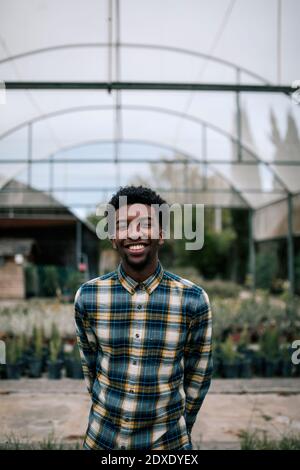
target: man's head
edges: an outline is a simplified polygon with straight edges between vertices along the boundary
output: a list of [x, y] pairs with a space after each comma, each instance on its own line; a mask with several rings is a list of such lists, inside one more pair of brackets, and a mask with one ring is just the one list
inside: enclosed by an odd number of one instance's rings
[[112, 240], [113, 247], [118, 250], [121, 258], [125, 263], [135, 270], [140, 270], [153, 263], [153, 259], [157, 259], [159, 246], [164, 243], [163, 236], [164, 231], [161, 207], [168, 208], [167, 203], [159, 195], [149, 188], [141, 186], [126, 186], [120, 188], [118, 192], [114, 194], [109, 203], [115, 210], [115, 218], [114, 222], [115, 228]]

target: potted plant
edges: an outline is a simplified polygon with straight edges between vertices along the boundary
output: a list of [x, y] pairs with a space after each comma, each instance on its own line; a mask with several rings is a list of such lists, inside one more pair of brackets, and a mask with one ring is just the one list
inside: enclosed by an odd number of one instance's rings
[[7, 362], [6, 367], [6, 371], [7, 379], [20, 379], [21, 373], [21, 357], [22, 353], [20, 340], [17, 338], [13, 338], [7, 342], [6, 357]]
[[276, 327], [272, 327], [265, 330], [261, 337], [260, 342], [260, 349], [262, 354], [264, 358], [264, 373], [265, 377], [271, 377], [277, 375], [278, 373], [280, 363], [279, 350], [279, 334]]
[[229, 335], [226, 340], [220, 345], [220, 349], [222, 360], [222, 370], [224, 378], [234, 378], [238, 377], [240, 360], [239, 362], [240, 355], [237, 351], [234, 343], [231, 337]]
[[61, 371], [63, 362], [59, 357], [61, 350], [61, 339], [57, 328], [53, 323], [51, 336], [50, 340], [49, 345], [50, 356], [48, 362], [48, 379], [61, 379]]
[[280, 362], [281, 376], [284, 377], [292, 377], [293, 373], [293, 366], [292, 359], [293, 349], [288, 345], [284, 345], [281, 349], [281, 358]]
[[31, 356], [28, 361], [28, 371], [29, 377], [33, 378], [37, 378], [41, 376], [42, 371], [43, 359], [43, 332], [42, 328], [34, 327], [33, 332], [33, 352]]
[[253, 354], [251, 350], [249, 349], [250, 337], [248, 330], [248, 328], [244, 327], [241, 333], [237, 349], [240, 355], [239, 373], [239, 377], [244, 378], [252, 378], [252, 356]]
[[[66, 377], [77, 379], [81, 379], [83, 378], [83, 374], [80, 354], [79, 352], [78, 345], [75, 343], [72, 348], [67, 354], [65, 352], [65, 357], [64, 361], [66, 373]], [[67, 345], [68, 347], [71, 345]]]

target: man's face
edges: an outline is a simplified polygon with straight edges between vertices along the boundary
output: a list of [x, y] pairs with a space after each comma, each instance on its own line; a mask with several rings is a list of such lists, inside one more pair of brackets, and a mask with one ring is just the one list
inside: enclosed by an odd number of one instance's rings
[[116, 212], [116, 224], [115, 237], [112, 241], [113, 246], [117, 249], [121, 257], [127, 264], [136, 269], [140, 269], [149, 264], [157, 254], [159, 246], [163, 244], [164, 242], [159, 224], [158, 217], [155, 212], [154, 208], [148, 205], [137, 203], [136, 204], [126, 205], [119, 208]]

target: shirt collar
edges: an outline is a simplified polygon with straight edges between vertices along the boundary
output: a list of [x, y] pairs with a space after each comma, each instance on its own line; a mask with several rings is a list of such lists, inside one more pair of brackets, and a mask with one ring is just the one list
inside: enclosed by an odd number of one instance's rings
[[150, 295], [161, 281], [164, 273], [164, 270], [160, 261], [158, 260], [157, 266], [154, 272], [148, 278], [141, 282], [135, 280], [126, 273], [123, 267], [121, 261], [119, 264], [117, 270], [118, 276], [121, 283], [124, 288], [128, 290], [131, 294], [135, 293], [139, 286], [143, 289], [145, 289]]

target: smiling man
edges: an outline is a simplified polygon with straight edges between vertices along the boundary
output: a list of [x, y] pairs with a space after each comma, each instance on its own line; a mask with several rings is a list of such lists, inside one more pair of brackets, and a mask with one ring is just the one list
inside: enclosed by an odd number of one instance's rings
[[83, 284], [76, 294], [75, 303], [75, 318], [77, 338], [82, 361], [83, 370], [92, 402], [84, 445], [84, 449], [173, 450], [192, 449], [191, 431], [197, 415], [210, 385], [212, 370], [211, 323], [211, 311], [208, 296], [202, 288], [194, 283], [164, 269], [158, 257], [159, 248], [164, 242], [164, 230], [161, 214], [155, 209], [167, 203], [151, 189], [140, 186], [127, 186], [120, 189], [112, 198], [110, 202], [115, 211], [114, 230], [112, 237], [113, 247], [119, 252], [120, 262], [116, 270]]

